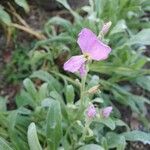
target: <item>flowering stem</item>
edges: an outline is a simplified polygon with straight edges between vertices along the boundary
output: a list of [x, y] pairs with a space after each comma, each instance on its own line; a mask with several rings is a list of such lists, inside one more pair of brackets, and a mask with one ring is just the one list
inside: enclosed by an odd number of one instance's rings
[[81, 84], [80, 93], [80, 98], [82, 104], [84, 100], [85, 86], [87, 76], [87, 72], [82, 78], [81, 80]]
[[[81, 115], [84, 110], [84, 102], [85, 104], [84, 96], [86, 92], [85, 91], [85, 86], [87, 77], [88, 69], [86, 69], [86, 71], [85, 75], [81, 78], [81, 82], [80, 93], [80, 103], [79, 110], [75, 118], [76, 119], [78, 119], [79, 121], [79, 118], [83, 115]], [[88, 68], [88, 66], [85, 67]]]

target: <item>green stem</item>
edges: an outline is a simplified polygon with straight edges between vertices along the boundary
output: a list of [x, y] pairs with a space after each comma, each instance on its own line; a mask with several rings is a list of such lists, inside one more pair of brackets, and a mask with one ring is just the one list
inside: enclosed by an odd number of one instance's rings
[[85, 126], [82, 133], [83, 133], [81, 137], [81, 141], [84, 141], [89, 127], [90, 123], [86, 120], [85, 122]]
[[84, 106], [85, 100], [84, 99], [85, 91], [85, 87], [87, 75], [88, 71], [86, 71], [85, 75], [81, 78], [81, 82], [80, 93], [80, 103], [79, 110], [75, 118], [75, 120], [78, 120], [83, 116], [81, 115], [84, 110]]
[[81, 104], [83, 107], [84, 101], [84, 97], [85, 91], [85, 87], [87, 75], [87, 73], [82, 77], [81, 81], [81, 85], [80, 92], [80, 98]]

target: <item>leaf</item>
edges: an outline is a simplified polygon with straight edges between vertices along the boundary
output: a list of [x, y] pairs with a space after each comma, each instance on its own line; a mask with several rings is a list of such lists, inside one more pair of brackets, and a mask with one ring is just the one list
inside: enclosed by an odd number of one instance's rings
[[135, 35], [129, 40], [129, 44], [133, 45], [134, 44], [150, 45], [150, 39], [149, 41], [150, 37], [150, 29], [144, 29], [142, 30]]
[[150, 144], [150, 133], [146, 133], [141, 131], [134, 130], [134, 131], [122, 133], [122, 134], [125, 138], [127, 141], [140, 141], [144, 143], [145, 144]]
[[29, 93], [23, 90], [22, 90], [19, 96], [18, 94], [16, 97], [16, 103], [18, 107], [23, 106], [30, 105], [31, 106], [35, 106], [35, 103], [33, 99]]
[[14, 150], [9, 146], [7, 141], [1, 137], [0, 138], [0, 150]]
[[2, 97], [0, 97], [0, 111], [6, 111], [7, 110], [6, 106], [7, 108], [6, 103], [6, 99], [5, 99]]
[[15, 127], [18, 114], [18, 112], [19, 111], [15, 110], [11, 112], [8, 117], [9, 126], [9, 130], [14, 130]]
[[51, 100], [50, 103], [49, 110], [47, 116], [46, 133], [48, 144], [49, 149], [54, 150], [56, 150], [58, 147], [60, 143], [60, 141], [62, 137], [62, 127], [61, 123], [62, 119], [61, 110], [59, 102], [54, 100]]
[[48, 95], [48, 83], [44, 83], [40, 86], [39, 90], [38, 95], [40, 101], [47, 97]]
[[11, 19], [9, 14], [5, 11], [1, 5], [0, 6], [0, 21], [1, 21], [8, 26], [12, 25], [11, 24]]
[[116, 126], [125, 126], [128, 132], [130, 129], [127, 124], [123, 121], [119, 119], [115, 119], [114, 121], [115, 121]]
[[81, 20], [81, 16], [79, 14], [72, 10], [67, 1], [68, 0], [55, 0], [58, 2], [62, 4], [65, 8], [69, 10], [72, 15], [73, 15], [76, 20], [77, 21]]
[[126, 142], [124, 136], [111, 132], [108, 132], [106, 136], [108, 146], [110, 149], [115, 148], [117, 148], [117, 150], [124, 150], [125, 148]]
[[[25, 137], [23, 133], [18, 131], [16, 128], [16, 125], [17, 127], [18, 123], [22, 123], [18, 120], [19, 115], [18, 114], [18, 110], [14, 110], [10, 112], [8, 118], [7, 117], [8, 121], [8, 129], [9, 137], [11, 142], [14, 146], [14, 149], [18, 149], [16, 150], [23, 148], [21, 149], [26, 149], [28, 147], [25, 141], [23, 140]], [[23, 128], [22, 127], [23, 132], [25, 132]], [[17, 137], [20, 136], [19, 138]]]
[[66, 29], [70, 28], [71, 27], [71, 23], [67, 20], [63, 18], [56, 16], [57, 17], [52, 17], [46, 24], [46, 26], [53, 25], [59, 25], [65, 28]]
[[75, 96], [74, 89], [72, 85], [67, 85], [66, 88], [65, 96], [66, 96], [67, 103], [73, 103], [74, 101]]
[[43, 107], [49, 107], [51, 104], [51, 100], [55, 100], [52, 98], [44, 98], [46, 99], [42, 100], [41, 105]]
[[26, 0], [15, 0], [15, 3], [21, 7], [28, 13], [30, 9], [28, 4]]
[[32, 55], [30, 62], [31, 60], [31, 65], [37, 65], [35, 64], [41, 60], [41, 59], [45, 59], [43, 58], [47, 56], [47, 53], [43, 51], [34, 51], [33, 53], [33, 57]]
[[112, 130], [116, 129], [115, 128], [115, 122], [110, 118], [101, 118], [100, 122], [107, 126], [108, 127]]
[[127, 26], [125, 20], [119, 20], [116, 25], [115, 28], [114, 26], [110, 33], [110, 35], [112, 35], [116, 33], [123, 32], [127, 29]]
[[67, 122], [68, 118], [68, 114], [66, 108], [66, 106], [62, 97], [57, 91], [51, 91], [50, 94], [51, 97], [60, 103], [61, 107], [61, 111], [63, 116], [63, 120], [64, 118]]
[[33, 72], [33, 74], [29, 77], [33, 78], [37, 78], [48, 83], [50, 85], [48, 86], [50, 90], [55, 90], [60, 92], [61, 89], [62, 91], [62, 87], [59, 81], [55, 79], [52, 75], [45, 71], [41, 70]]
[[39, 142], [36, 130], [35, 122], [34, 124], [33, 122], [29, 125], [27, 134], [29, 147], [30, 147], [30, 150], [42, 150], [42, 148]]
[[36, 100], [37, 92], [36, 88], [35, 87], [33, 82], [28, 78], [26, 78], [23, 82], [24, 86], [27, 91], [32, 97], [35, 101]]
[[150, 76], [141, 76], [143, 77], [138, 77], [135, 81], [138, 85], [142, 87], [142, 88], [147, 90], [150, 91]]
[[77, 150], [104, 150], [104, 148], [99, 145], [95, 144], [90, 144], [83, 146]]

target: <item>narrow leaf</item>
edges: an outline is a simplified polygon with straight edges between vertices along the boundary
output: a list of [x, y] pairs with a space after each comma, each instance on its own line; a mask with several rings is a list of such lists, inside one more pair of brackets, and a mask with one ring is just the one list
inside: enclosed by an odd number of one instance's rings
[[31, 123], [28, 128], [27, 137], [28, 135], [28, 142], [30, 149], [31, 150], [42, 150], [41, 146], [39, 142], [36, 130], [36, 127], [34, 123]]

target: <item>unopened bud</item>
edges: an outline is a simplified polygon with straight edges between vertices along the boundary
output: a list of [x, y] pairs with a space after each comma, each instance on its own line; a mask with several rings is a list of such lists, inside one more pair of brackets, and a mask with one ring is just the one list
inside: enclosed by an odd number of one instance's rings
[[107, 34], [107, 31], [108, 33], [110, 26], [111, 28], [112, 22], [110, 21], [104, 24], [100, 33], [103, 35]]
[[113, 106], [108, 106], [110, 107], [107, 107], [103, 109], [102, 110], [102, 116], [106, 118], [108, 118], [110, 114], [111, 113], [113, 108], [111, 107]]
[[93, 94], [97, 92], [99, 89], [99, 85], [95, 85], [97, 86], [94, 86], [88, 90], [88, 92], [89, 94]]
[[89, 119], [90, 118], [91, 119], [95, 117], [96, 113], [96, 109], [92, 103], [87, 109], [87, 112], [86, 113]]

